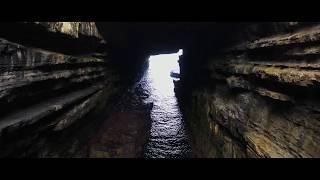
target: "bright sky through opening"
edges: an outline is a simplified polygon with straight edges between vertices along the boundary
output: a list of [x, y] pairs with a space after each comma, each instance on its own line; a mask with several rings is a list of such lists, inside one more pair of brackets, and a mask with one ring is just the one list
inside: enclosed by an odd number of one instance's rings
[[180, 73], [179, 62], [178, 64], [179, 56], [183, 55], [183, 51], [181, 48], [177, 53], [169, 54], [165, 54], [150, 56], [149, 61], [149, 73], [150, 73], [154, 88], [160, 93], [165, 96], [171, 94], [174, 88], [173, 82], [173, 78], [171, 77], [170, 76], [170, 72]]

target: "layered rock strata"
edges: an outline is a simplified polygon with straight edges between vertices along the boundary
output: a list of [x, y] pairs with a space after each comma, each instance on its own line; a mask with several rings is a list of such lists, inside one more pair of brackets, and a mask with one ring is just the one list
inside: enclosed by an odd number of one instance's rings
[[200, 80], [193, 83], [189, 95], [189, 101], [185, 108], [185, 114], [194, 138], [194, 146], [200, 157], [283, 157], [287, 158], [302, 157], [320, 157], [320, 127], [319, 114], [320, 106], [319, 102], [320, 74], [319, 58], [320, 28], [318, 24], [288, 23], [272, 23], [268, 25], [274, 28], [262, 36], [257, 30], [261, 27], [260, 23], [245, 27], [251, 31], [242, 31], [242, 37], [236, 43], [226, 46], [220, 53], [212, 54], [208, 53], [206, 63], [201, 65], [193, 76]]
[[[18, 42], [12, 42], [12, 36], [6, 32], [2, 31], [0, 42], [0, 105], [1, 109], [0, 126], [0, 157], [11, 156], [11, 157], [20, 156], [29, 156], [32, 154], [37, 157], [37, 152], [43, 147], [32, 148], [32, 146], [39, 143], [39, 136], [45, 137], [43, 133], [64, 131], [86, 116], [93, 110], [104, 104], [107, 99], [117, 92], [118, 75], [103, 52], [98, 52], [93, 48], [88, 52], [83, 53], [81, 48], [71, 47], [66, 46], [65, 41], [61, 41], [61, 44], [53, 46], [56, 48], [42, 47], [42, 43], [32, 41], [28, 38], [29, 34], [25, 34], [26, 38]], [[50, 36], [58, 37], [55, 44], [66, 37], [69, 43], [79, 43], [79, 38], [85, 38], [80, 41], [92, 38], [97, 40], [80, 46], [90, 46], [90, 43], [95, 43], [94, 48], [105, 42], [100, 35], [94, 22], [27, 22], [25, 23], [12, 23], [8, 26], [4, 28], [24, 26], [25, 24], [36, 32], [43, 31], [37, 38], [43, 38], [44, 42]], [[73, 49], [68, 54], [64, 53], [69, 49]], [[76, 49], [79, 53], [73, 53]], [[44, 141], [43, 146], [47, 146]], [[12, 31], [18, 31], [16, 28]], [[42, 140], [47, 141], [43, 137]], [[24, 152], [20, 152], [23, 148]]]

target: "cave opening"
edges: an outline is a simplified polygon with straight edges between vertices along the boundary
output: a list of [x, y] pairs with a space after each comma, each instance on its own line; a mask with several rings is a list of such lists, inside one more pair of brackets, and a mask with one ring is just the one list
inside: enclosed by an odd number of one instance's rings
[[189, 144], [188, 135], [174, 90], [174, 81], [178, 81], [180, 73], [179, 58], [183, 54], [183, 50], [181, 48], [178, 52], [169, 54], [152, 55], [148, 60], [148, 67], [140, 82], [140, 86], [148, 97], [144, 100], [148, 103], [152, 103], [153, 107], [151, 111], [151, 127], [149, 139], [146, 145], [144, 156], [147, 158], [171, 158], [188, 157], [191, 151]]
[[175, 53], [167, 54], [151, 55], [148, 60], [148, 68], [146, 74], [148, 76], [150, 85], [153, 86], [152, 90], [157, 94], [162, 97], [168, 97], [173, 94], [175, 93], [173, 91], [174, 87], [173, 80], [178, 80], [180, 74], [179, 57], [183, 54], [183, 50], [181, 48], [179, 51]]

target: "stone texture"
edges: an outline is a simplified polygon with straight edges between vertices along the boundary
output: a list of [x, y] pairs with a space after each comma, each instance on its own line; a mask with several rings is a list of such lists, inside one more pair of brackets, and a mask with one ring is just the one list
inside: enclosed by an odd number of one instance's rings
[[[198, 157], [242, 157], [301, 158], [320, 157], [319, 105], [319, 88], [320, 72], [318, 47], [319, 43], [319, 24], [314, 24], [301, 27], [299, 23], [283, 24], [282, 28], [275, 28], [266, 36], [253, 38], [252, 34], [258, 33], [251, 27], [251, 31], [243, 32], [243, 37], [252, 37], [240, 39], [236, 45], [230, 45], [220, 54], [209, 54], [204, 65], [192, 67], [198, 68], [194, 76], [196, 80], [191, 84], [189, 100], [185, 102], [186, 106], [184, 111], [191, 129], [197, 149]], [[288, 28], [293, 32], [288, 32], [281, 30]], [[255, 23], [256, 31], [260, 25]], [[189, 80], [182, 77], [182, 82]]]
[[[10, 41], [0, 37], [0, 104], [1, 108], [0, 127], [0, 157], [29, 157], [33, 155], [37, 157], [44, 157], [48, 156], [52, 157], [56, 155], [61, 156], [73, 148], [67, 150], [68, 145], [63, 146], [51, 147], [52, 140], [46, 134], [51, 134], [56, 132], [58, 134], [67, 134], [70, 129], [79, 127], [85, 117], [93, 111], [102, 107], [103, 101], [115, 95], [118, 91], [116, 83], [119, 81], [119, 76], [115, 71], [114, 67], [110, 65], [106, 53], [93, 51], [96, 48], [89, 48], [90, 52], [70, 54], [66, 55], [64, 52], [60, 51], [65, 49], [63, 42], [65, 36], [60, 35], [56, 43], [62, 42], [56, 49], [55, 53], [52, 49], [43, 49], [41, 45], [40, 41], [35, 43], [36, 47], [29, 46], [28, 39], [22, 44]], [[49, 32], [64, 34], [73, 38], [67, 38], [66, 42], [83, 43], [78, 46], [96, 46], [90, 40], [82, 37], [89, 37], [103, 40], [98, 31], [94, 22], [29, 22], [28, 32], [38, 32], [38, 26], [45, 27]], [[71, 136], [68, 141], [77, 147], [82, 145], [77, 142], [70, 141]], [[49, 154], [55, 151], [60, 152], [59, 154]], [[42, 36], [50, 36], [49, 34], [43, 33]], [[52, 36], [49, 38], [56, 38], [59, 36]], [[9, 27], [15, 27], [11, 23]], [[82, 38], [81, 42], [76, 39]]]
[[61, 53], [40, 49], [30, 47], [26, 47], [22, 45], [15, 43], [10, 42], [4, 39], [0, 39], [0, 56], [1, 60], [0, 65], [0, 72], [11, 71], [9, 70], [19, 69], [21, 70], [37, 68], [43, 66], [57, 65], [68, 64], [93, 63], [104, 63], [104, 59], [89, 56], [85, 57], [78, 57], [67, 55]]
[[315, 42], [319, 41], [320, 35], [320, 26], [312, 26], [314, 27], [309, 27], [298, 31], [293, 33], [281, 35], [276, 35], [272, 37], [262, 38], [254, 41], [247, 44], [247, 48], [249, 49], [262, 48], [274, 46], [292, 45], [306, 43]]
[[10, 114], [3, 118], [1, 118], [0, 125], [0, 135], [4, 131], [9, 132], [14, 130], [11, 129], [18, 129], [31, 124], [35, 123], [43, 118], [47, 117], [45, 116], [50, 116], [52, 113], [60, 111], [69, 106], [73, 103], [86, 97], [93, 93], [99, 89], [103, 88], [101, 87], [90, 87], [90, 88], [78, 91], [76, 91], [70, 94], [52, 99], [48, 100], [45, 102], [34, 105], [27, 108], [25, 108], [20, 111], [16, 111], [12, 114]]
[[[103, 78], [106, 74], [104, 67], [105, 61], [99, 58], [87, 56], [88, 57], [76, 57], [39, 49], [29, 48], [18, 44], [12, 43], [2, 39], [0, 42], [0, 62], [0, 74], [1, 72], [0, 81], [0, 102], [5, 103], [11, 103], [17, 99], [21, 98], [42, 92], [46, 93], [50, 90], [55, 90], [62, 89], [68, 85], [82, 83], [90, 81], [94, 81], [99, 78]], [[37, 88], [41, 83], [45, 83], [51, 81], [52, 87]], [[30, 87], [34, 87], [32, 92], [23, 91]], [[71, 68], [77, 66], [79, 68]]]
[[59, 131], [64, 129], [70, 126], [78, 120], [82, 118], [83, 117], [94, 108], [100, 97], [101, 99], [102, 95], [102, 90], [99, 90], [101, 91], [95, 93], [95, 94], [88, 98], [83, 102], [78, 105], [77, 105], [70, 110], [61, 117], [57, 118], [58, 123], [56, 123], [54, 130], [55, 131]]
[[75, 38], [78, 38], [80, 35], [85, 36], [94, 37], [99, 39], [103, 39], [98, 30], [95, 24], [95, 22], [24, 22], [26, 23], [37, 24], [47, 28], [48, 31], [61, 33], [69, 35]]
[[[105, 60], [89, 56], [76, 57], [48, 51], [40, 49], [31, 48], [27, 47], [1, 39], [0, 44], [0, 59], [1, 63], [0, 90], [0, 102], [4, 105], [8, 105], [12, 104], [18, 107], [21, 100], [27, 101], [31, 101], [29, 108], [16, 109], [10, 114], [1, 117], [0, 121], [1, 125], [1, 131], [13, 127], [18, 129], [26, 124], [32, 124], [40, 120], [49, 116], [53, 113], [57, 111], [63, 110], [71, 104], [89, 95], [97, 90], [97, 87], [102, 88], [105, 82], [104, 78], [108, 71], [104, 68]], [[72, 113], [65, 116], [70, 116], [81, 111], [81, 115], [70, 117], [70, 121], [74, 121], [89, 112], [90, 108], [83, 111], [84, 106], [81, 104], [73, 109]], [[65, 91], [73, 86], [80, 84], [92, 84], [92, 86], [82, 90], [76, 90], [70, 91], [63, 96], [55, 92], [61, 90]], [[37, 96], [41, 97], [36, 103], [31, 100]], [[89, 99], [83, 103], [91, 102], [93, 100]], [[45, 84], [50, 81], [50, 86]], [[42, 95], [45, 102], [41, 101]], [[96, 83], [95, 85], [91, 83]]]

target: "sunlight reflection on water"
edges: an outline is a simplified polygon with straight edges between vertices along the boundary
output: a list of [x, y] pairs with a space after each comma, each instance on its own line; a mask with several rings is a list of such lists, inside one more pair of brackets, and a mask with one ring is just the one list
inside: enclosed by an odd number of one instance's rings
[[151, 114], [152, 121], [151, 136], [147, 145], [145, 156], [152, 158], [177, 158], [186, 157], [190, 151], [190, 148], [188, 142], [188, 138], [181, 114], [174, 91], [174, 86], [173, 79], [170, 75], [171, 70], [177, 73], [180, 72], [178, 63], [179, 57], [182, 53], [181, 49], [178, 53], [152, 56], [149, 59], [149, 67], [140, 82], [142, 88], [146, 91], [149, 96], [146, 100], [148, 102], [153, 102], [154, 104]]

